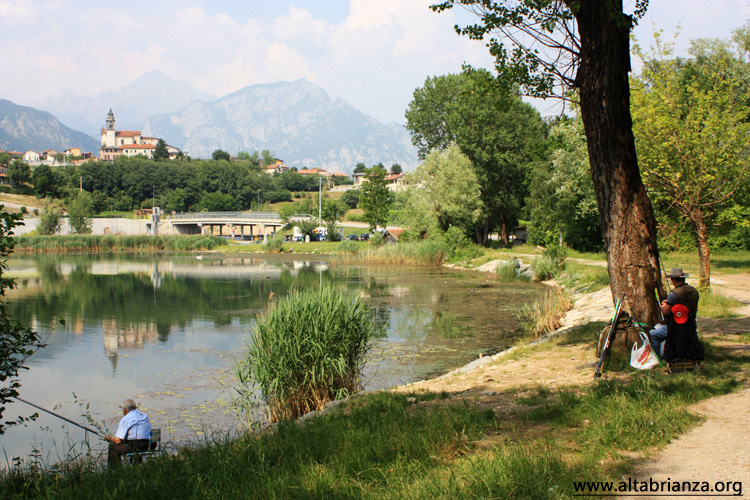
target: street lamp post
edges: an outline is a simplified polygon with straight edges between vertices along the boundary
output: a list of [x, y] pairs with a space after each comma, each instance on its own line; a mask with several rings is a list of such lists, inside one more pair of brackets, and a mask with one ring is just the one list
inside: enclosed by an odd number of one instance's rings
[[322, 177], [319, 177], [319, 222], [323, 221], [322, 220]]

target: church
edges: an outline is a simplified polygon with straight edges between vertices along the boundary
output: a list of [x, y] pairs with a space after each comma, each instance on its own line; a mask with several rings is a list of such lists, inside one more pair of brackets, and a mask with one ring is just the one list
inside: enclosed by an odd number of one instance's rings
[[[115, 120], [112, 108], [107, 115], [105, 127], [101, 129], [101, 144], [99, 158], [102, 160], [112, 161], [121, 156], [125, 156], [130, 157], [140, 155], [152, 159], [154, 150], [160, 138], [143, 136], [141, 131], [117, 131], [115, 127]], [[167, 149], [170, 155], [170, 159], [174, 158], [180, 153], [180, 149], [167, 145]]]

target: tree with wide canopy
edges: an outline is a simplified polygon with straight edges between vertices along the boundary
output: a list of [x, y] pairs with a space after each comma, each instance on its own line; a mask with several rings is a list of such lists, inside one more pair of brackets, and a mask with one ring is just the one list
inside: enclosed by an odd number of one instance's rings
[[632, 14], [624, 13], [622, 0], [501, 0], [450, 0], [431, 6], [438, 13], [460, 4], [478, 17], [476, 24], [455, 27], [458, 33], [485, 42], [495, 61], [500, 80], [510, 85], [518, 85], [525, 94], [544, 98], [552, 96], [563, 98], [577, 96], [586, 135], [590, 164], [607, 256], [611, 289], [614, 297], [627, 296], [625, 308], [640, 320], [653, 324], [658, 321], [659, 311], [653, 288], [664, 290], [660, 277], [655, 218], [640, 175], [632, 129], [628, 75], [630, 71], [630, 31], [647, 8], [648, 0], [636, 0]]

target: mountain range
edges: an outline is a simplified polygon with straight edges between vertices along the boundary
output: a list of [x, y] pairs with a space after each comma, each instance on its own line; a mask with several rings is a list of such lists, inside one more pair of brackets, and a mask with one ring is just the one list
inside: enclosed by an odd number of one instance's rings
[[53, 149], [60, 152], [73, 147], [79, 147], [86, 151], [97, 151], [101, 142], [81, 132], [72, 129], [66, 126], [50, 113], [29, 107], [17, 105], [8, 100], [0, 99], [0, 150], [25, 152], [29, 150], [40, 151]]
[[[117, 130], [141, 130], [144, 135], [164, 138], [167, 143], [181, 149], [194, 158], [209, 158], [214, 150], [221, 149], [234, 155], [241, 151], [247, 152], [269, 150], [289, 166], [322, 168], [332, 171], [351, 173], [355, 165], [361, 162], [369, 166], [381, 162], [387, 167], [397, 162], [407, 171], [417, 166], [416, 151], [405, 128], [397, 123], [385, 124], [361, 112], [341, 99], [333, 99], [321, 88], [304, 79], [294, 81], [251, 85], [220, 98], [199, 91], [187, 83], [175, 80], [159, 72], [150, 72], [118, 91], [105, 91], [93, 97], [83, 97], [67, 92], [57, 97], [34, 102], [35, 106], [53, 113], [66, 123], [97, 138], [110, 107], [115, 114]], [[74, 132], [62, 124], [60, 130], [54, 132], [47, 127], [30, 127], [20, 121], [15, 125], [6, 126], [1, 139], [7, 136], [11, 138], [0, 144], [1, 149], [24, 151], [31, 149], [58, 149], [64, 146], [48, 142], [66, 130]], [[90, 151], [98, 151], [100, 140], [89, 137], [85, 145], [80, 139], [74, 144]], [[37, 138], [19, 143], [11, 139], [22, 132]], [[0, 110], [0, 123], [6, 123], [6, 113]], [[27, 111], [45, 112], [17, 105]]]

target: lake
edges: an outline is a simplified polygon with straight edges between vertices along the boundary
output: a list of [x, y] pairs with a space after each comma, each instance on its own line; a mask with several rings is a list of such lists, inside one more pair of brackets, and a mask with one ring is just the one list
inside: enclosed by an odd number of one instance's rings
[[[292, 291], [330, 283], [363, 296], [386, 333], [375, 341], [364, 372], [364, 389], [385, 388], [436, 376], [482, 355], [506, 349], [520, 333], [516, 315], [522, 305], [538, 299], [544, 291], [542, 285], [519, 282], [503, 283], [481, 273], [410, 267], [345, 265], [316, 256], [261, 256], [129, 254], [113, 255], [16, 256], [8, 261], [10, 275], [15, 277], [19, 287], [6, 295], [14, 318], [26, 322], [46, 337], [47, 347], [31, 356], [21, 377], [21, 397], [87, 426], [96, 425], [109, 432], [115, 432], [123, 399], [133, 398], [149, 416], [153, 425], [162, 429], [162, 441], [179, 446], [233, 433], [239, 425], [231, 404], [235, 361], [243, 357], [255, 319], [266, 310], [271, 292], [276, 302]], [[40, 412], [40, 417], [26, 427], [12, 427], [2, 438], [6, 466], [12, 457], [35, 457], [47, 464], [89, 447], [103, 451], [105, 442], [61, 420]], [[19, 402], [7, 407], [5, 419], [36, 411]]]

